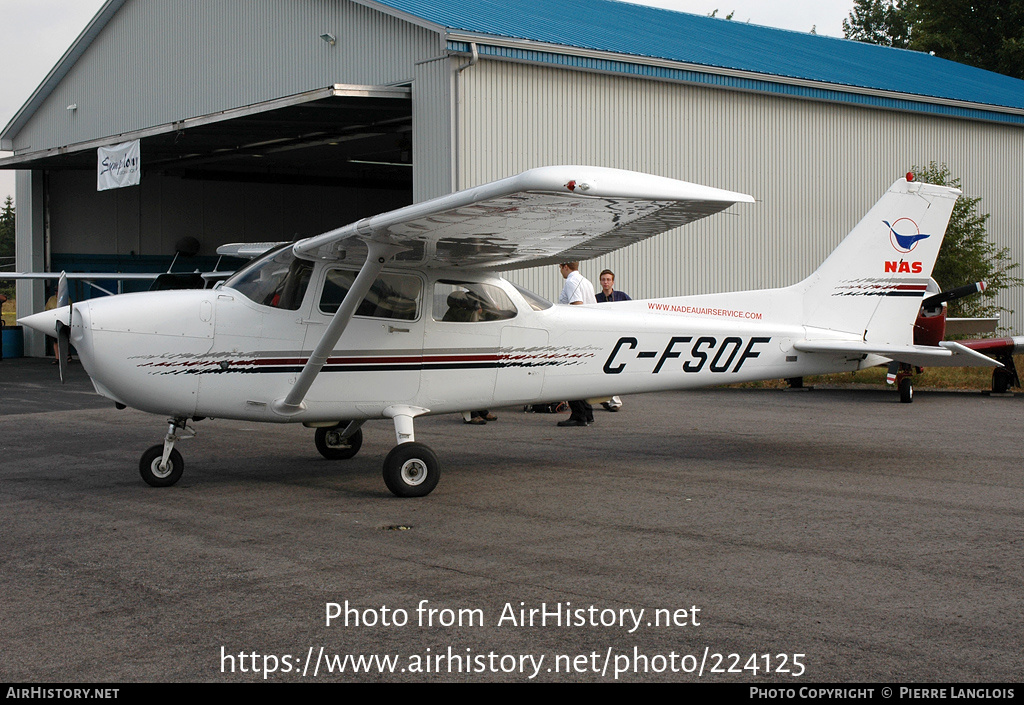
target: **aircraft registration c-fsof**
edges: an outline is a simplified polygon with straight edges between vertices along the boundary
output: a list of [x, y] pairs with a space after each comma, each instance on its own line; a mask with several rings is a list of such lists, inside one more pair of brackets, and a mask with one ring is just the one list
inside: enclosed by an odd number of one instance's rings
[[316, 236], [270, 249], [215, 288], [124, 294], [71, 303], [21, 319], [22, 324], [74, 345], [98, 393], [122, 405], [169, 417], [165, 439], [142, 454], [139, 473], [150, 486], [173, 486], [185, 467], [176, 442], [195, 433], [189, 422], [209, 417], [303, 424], [316, 429], [316, 447], [327, 458], [346, 459], [359, 452], [365, 420], [391, 419], [398, 443], [384, 460], [383, 479], [393, 494], [406, 497], [428, 495], [438, 483], [441, 465], [432, 449], [414, 439], [414, 421], [417, 416], [510, 405], [619, 395], [853, 370], [895, 360], [916, 364], [1000, 364], [955, 342], [915, 346], [913, 328], [958, 190], [899, 178], [819, 268], [803, 281], [784, 288], [576, 306], [556, 306], [498, 276], [495, 271], [594, 258], [754, 199], [746, 195], [646, 174], [586, 166], [552, 166], [372, 217]]
[[[731, 336], [724, 339], [720, 346], [716, 337], [702, 336], [696, 340], [689, 352], [689, 357], [682, 364], [681, 370], [688, 373], [696, 373], [701, 371], [710, 358], [709, 371], [715, 373], [731, 372], [738, 373], [746, 359], [759, 358], [760, 352], [754, 350], [755, 345], [770, 342], [770, 337], [752, 337], [747, 341], [740, 337]], [[667, 361], [682, 357], [684, 353], [676, 348], [694, 340], [693, 336], [673, 336], [660, 354], [657, 350], [638, 350], [634, 356], [638, 359], [658, 359], [651, 372], [656, 374], [660, 372]], [[621, 337], [616, 343], [603, 368], [605, 374], [620, 374], [626, 367], [626, 363], [612, 365], [615, 358], [624, 347], [632, 349], [640, 345], [635, 337]], [[732, 367], [734, 359], [737, 363]]]

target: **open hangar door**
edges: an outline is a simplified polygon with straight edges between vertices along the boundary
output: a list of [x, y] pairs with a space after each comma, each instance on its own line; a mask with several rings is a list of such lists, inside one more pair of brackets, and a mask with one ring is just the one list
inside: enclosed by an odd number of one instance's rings
[[[5, 159], [0, 166], [42, 171], [46, 262], [50, 271], [162, 272], [172, 265], [175, 272], [209, 271], [217, 265], [216, 247], [227, 242], [287, 241], [316, 234], [412, 202], [412, 102], [409, 88], [336, 86], [45, 153]], [[140, 139], [142, 172], [140, 185], [108, 191], [96, 191], [97, 147], [134, 139]], [[105, 289], [127, 291], [148, 288], [146, 282], [96, 282]], [[102, 293], [83, 283], [73, 295], [79, 300]], [[175, 258], [176, 251], [199, 245], [193, 256]]]

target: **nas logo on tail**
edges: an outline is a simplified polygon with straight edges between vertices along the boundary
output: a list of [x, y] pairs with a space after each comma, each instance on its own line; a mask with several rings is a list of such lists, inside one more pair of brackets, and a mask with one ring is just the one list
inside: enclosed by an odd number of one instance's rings
[[885, 273], [921, 273], [923, 270], [923, 262], [909, 262], [901, 260], [899, 261], [885, 261]]
[[921, 234], [917, 225], [913, 220], [904, 217], [896, 220], [891, 224], [887, 221], [881, 221], [889, 228], [890, 236], [890, 241], [895, 250], [902, 253], [909, 253], [914, 249], [919, 241], [931, 236], [926, 234]]

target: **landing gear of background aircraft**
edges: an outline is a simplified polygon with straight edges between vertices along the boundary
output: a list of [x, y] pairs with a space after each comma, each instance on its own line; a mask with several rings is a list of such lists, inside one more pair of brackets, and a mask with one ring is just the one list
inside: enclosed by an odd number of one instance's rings
[[440, 477], [440, 464], [434, 452], [426, 445], [416, 442], [407, 442], [394, 447], [383, 463], [383, 478], [389, 490], [398, 497], [420, 497], [428, 495], [436, 486]]
[[174, 418], [168, 420], [169, 427], [163, 444], [154, 445], [144, 452], [140, 460], [140, 475], [147, 484], [154, 487], [167, 487], [173, 485], [181, 478], [184, 468], [184, 463], [181, 454], [173, 448], [176, 441], [193, 437], [196, 431], [187, 427], [187, 418]]
[[[343, 421], [332, 427], [317, 428], [315, 435], [315, 444], [318, 451], [325, 458], [331, 460], [342, 460], [351, 458], [357, 454], [362, 444], [362, 433], [359, 422]], [[350, 428], [355, 424], [354, 428]]]
[[898, 385], [901, 403], [911, 403], [913, 400], [913, 384], [910, 376], [900, 378]]
[[992, 392], [998, 394], [1004, 394], [1008, 393], [1010, 388], [1013, 384], [1015, 370], [1012, 372], [1005, 368], [997, 368], [993, 370], [992, 381]]
[[[915, 368], [908, 364], [894, 361], [889, 364], [887, 375], [887, 383], [891, 384], [895, 383], [899, 392], [901, 403], [911, 403], [913, 400], [913, 383], [912, 378], [915, 372]], [[920, 373], [921, 369], [917, 368], [916, 372]]]

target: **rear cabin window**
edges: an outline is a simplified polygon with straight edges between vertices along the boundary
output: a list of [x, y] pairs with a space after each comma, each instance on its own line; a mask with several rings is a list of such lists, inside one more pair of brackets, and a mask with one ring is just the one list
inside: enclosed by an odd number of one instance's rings
[[433, 316], [435, 320], [460, 323], [481, 322], [509, 319], [517, 316], [517, 310], [513, 303], [501, 288], [490, 284], [449, 280], [440, 280], [435, 283], [433, 299]]
[[[418, 316], [418, 302], [421, 290], [421, 280], [416, 276], [384, 273], [377, 278], [355, 312], [356, 316], [403, 320], [415, 320]], [[328, 270], [320, 300], [319, 307], [323, 313], [332, 314], [336, 313], [359, 272], [351, 270]]]

